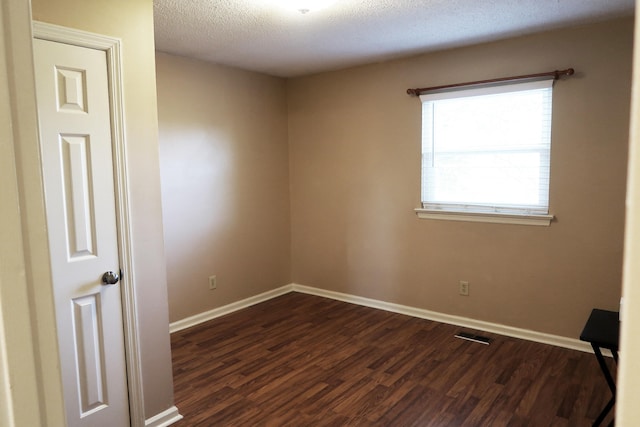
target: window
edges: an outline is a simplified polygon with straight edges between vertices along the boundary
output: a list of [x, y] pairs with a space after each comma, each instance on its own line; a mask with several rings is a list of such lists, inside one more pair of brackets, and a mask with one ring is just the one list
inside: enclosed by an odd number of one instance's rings
[[552, 218], [548, 212], [551, 118], [553, 79], [427, 93], [420, 96], [423, 108], [422, 155], [422, 209], [417, 209], [419, 217], [498, 222], [510, 222], [543, 225], [548, 225]]

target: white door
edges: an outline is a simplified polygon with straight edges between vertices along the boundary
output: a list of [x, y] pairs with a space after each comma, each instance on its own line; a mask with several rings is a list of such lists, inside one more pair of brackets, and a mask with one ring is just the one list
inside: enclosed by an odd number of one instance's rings
[[[36, 86], [44, 178], [46, 210], [56, 309], [57, 327], [67, 420], [68, 426], [117, 427], [130, 425], [129, 419], [120, 284], [103, 282], [103, 275], [110, 271], [119, 274], [119, 260], [114, 188], [109, 94], [106, 55], [103, 51], [36, 39], [34, 43], [34, 57], [36, 73]], [[115, 275], [106, 274], [106, 282], [116, 282]]]

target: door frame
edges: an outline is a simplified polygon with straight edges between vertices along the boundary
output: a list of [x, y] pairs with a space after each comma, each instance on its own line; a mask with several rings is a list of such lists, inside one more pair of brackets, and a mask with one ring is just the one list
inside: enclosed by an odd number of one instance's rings
[[132, 252], [132, 241], [129, 199], [127, 162], [127, 151], [125, 131], [121, 55], [121, 39], [36, 21], [33, 21], [33, 38], [99, 50], [106, 53], [107, 60], [113, 159], [115, 201], [116, 205], [117, 235], [120, 267], [122, 271], [121, 280], [121, 295], [125, 346], [127, 385], [129, 396], [129, 406], [131, 427], [145, 426], [141, 362], [139, 340], [134, 268], [131, 256]]

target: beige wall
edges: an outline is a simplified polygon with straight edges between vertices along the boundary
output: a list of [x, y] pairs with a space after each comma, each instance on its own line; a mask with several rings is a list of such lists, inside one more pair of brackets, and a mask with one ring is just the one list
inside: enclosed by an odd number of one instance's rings
[[[159, 110], [160, 151], [165, 242], [167, 259], [170, 317], [173, 321], [204, 312], [290, 283], [290, 227], [286, 99], [284, 80], [171, 55], [157, 53], [157, 83]], [[209, 291], [207, 278], [212, 275], [217, 275], [217, 290]]]
[[165, 261], [164, 257], [159, 179], [156, 94], [155, 87], [155, 58], [153, 34], [153, 8], [151, 0], [32, 0], [33, 19], [115, 37], [122, 38], [124, 103], [128, 157], [128, 164], [133, 243], [133, 260], [137, 290], [145, 415], [147, 419], [173, 406], [173, 392], [168, 323]]
[[[292, 279], [296, 283], [568, 337], [577, 338], [592, 307], [617, 309], [620, 297], [633, 26], [632, 18], [578, 28], [562, 30], [290, 80], [287, 85], [288, 95], [292, 220]], [[557, 220], [549, 227], [419, 220], [412, 210], [420, 204], [420, 101], [405, 94], [406, 89], [568, 68], [575, 67], [576, 76], [556, 84], [554, 91], [550, 207]], [[458, 296], [458, 280], [470, 281], [470, 297]]]
[[[23, 169], [25, 156], [34, 155], [25, 146], [35, 149], [37, 162], [37, 133], [35, 96], [31, 50], [31, 21], [29, 4], [20, 0], [3, 0], [0, 5], [0, 196], [3, 200], [0, 209], [0, 426], [7, 427], [44, 425], [45, 417], [52, 425], [64, 423], [63, 403], [54, 397], [61, 391], [55, 338], [51, 348], [38, 339], [32, 285], [46, 286], [49, 274], [48, 251], [44, 248], [45, 261], [34, 263], [31, 257], [38, 249], [34, 247], [32, 239], [38, 234], [38, 222], [31, 213], [31, 205], [26, 199], [40, 202], [38, 190], [30, 192], [27, 198], [24, 191], [33, 189], [23, 178], [31, 175]], [[54, 361], [46, 372], [49, 376], [45, 378], [41, 354], [51, 354], [55, 354], [44, 362]], [[42, 315], [37, 318], [44, 323], [55, 316]], [[37, 281], [36, 270], [45, 276], [45, 280]], [[46, 299], [47, 292], [38, 292], [37, 297]], [[34, 175], [39, 176], [39, 166]], [[52, 399], [47, 391], [53, 393]]]

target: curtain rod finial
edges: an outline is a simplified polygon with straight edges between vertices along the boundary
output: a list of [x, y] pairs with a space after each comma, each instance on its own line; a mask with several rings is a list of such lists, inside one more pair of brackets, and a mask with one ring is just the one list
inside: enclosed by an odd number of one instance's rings
[[562, 76], [570, 76], [575, 74], [575, 70], [572, 68], [567, 68], [569, 69], [561, 70], [557, 70], [554, 72], [555, 74], [554, 78], [557, 80], [558, 79]]

